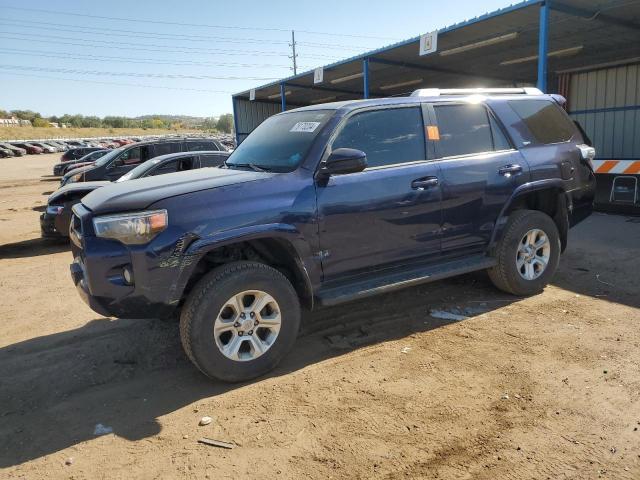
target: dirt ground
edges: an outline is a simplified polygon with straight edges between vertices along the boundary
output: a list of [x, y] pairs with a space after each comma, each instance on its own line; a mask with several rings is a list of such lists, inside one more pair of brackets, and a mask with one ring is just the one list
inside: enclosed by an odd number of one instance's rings
[[[473, 274], [305, 315], [304, 331], [293, 351], [272, 375], [246, 384], [232, 385], [208, 381], [187, 361], [179, 343], [177, 324], [169, 321], [101, 318], [84, 305], [76, 293], [67, 268], [72, 258], [64, 244], [40, 241], [38, 215], [58, 180], [49, 177], [56, 154], [0, 161], [0, 478], [128, 479], [133, 478], [318, 478], [639, 479], [640, 471], [640, 219], [596, 214], [571, 231], [569, 246], [553, 282], [543, 294], [523, 300], [495, 291], [484, 274]], [[451, 322], [430, 317], [431, 309], [466, 311], [466, 320]], [[201, 436], [236, 444], [232, 451], [197, 443]], [[112, 433], [95, 435], [96, 425], [112, 428]], [[202, 428], [197, 423], [206, 414], [214, 420]]]

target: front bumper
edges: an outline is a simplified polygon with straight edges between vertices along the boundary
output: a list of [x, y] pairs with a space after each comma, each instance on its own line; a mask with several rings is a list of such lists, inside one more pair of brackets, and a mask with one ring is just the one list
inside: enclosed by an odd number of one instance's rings
[[[93, 230], [91, 212], [81, 204], [76, 204], [73, 209], [76, 214], [72, 216], [70, 230], [71, 248], [74, 260], [70, 267], [72, 278], [80, 296], [90, 308], [101, 315], [123, 318], [161, 318], [171, 316], [179, 305], [188, 276], [195, 265], [191, 262], [169, 261], [176, 260], [175, 251], [176, 243], [153, 242], [149, 245], [127, 246], [117, 241], [95, 237]], [[124, 278], [124, 267], [133, 272], [133, 285], [127, 283]]]
[[56, 216], [45, 212], [40, 215], [41, 236], [44, 238], [61, 238], [62, 236], [55, 226]]

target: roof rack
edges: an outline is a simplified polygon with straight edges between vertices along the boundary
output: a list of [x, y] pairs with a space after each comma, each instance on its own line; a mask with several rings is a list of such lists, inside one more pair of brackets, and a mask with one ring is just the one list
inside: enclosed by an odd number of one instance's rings
[[525, 95], [541, 95], [544, 93], [537, 88], [529, 87], [525, 87], [521, 88], [473, 88], [451, 89], [430, 88], [418, 89], [412, 92], [411, 96], [414, 97], [450, 95], [475, 95], [479, 94], [498, 95], [524, 94]]

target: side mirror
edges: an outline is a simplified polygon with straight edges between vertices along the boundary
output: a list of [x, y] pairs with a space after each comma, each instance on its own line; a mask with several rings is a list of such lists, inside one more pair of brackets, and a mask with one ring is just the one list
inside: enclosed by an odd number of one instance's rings
[[111, 165], [113, 167], [119, 167], [124, 165], [124, 160], [120, 158], [114, 160]]
[[320, 171], [327, 176], [360, 172], [367, 167], [367, 163], [366, 154], [362, 151], [356, 149], [346, 148], [339, 148], [331, 152], [329, 157], [325, 161]]

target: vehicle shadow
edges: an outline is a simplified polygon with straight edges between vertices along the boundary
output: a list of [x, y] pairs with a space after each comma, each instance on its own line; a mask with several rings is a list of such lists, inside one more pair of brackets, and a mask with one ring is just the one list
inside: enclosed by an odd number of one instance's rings
[[[0, 348], [0, 468], [4, 468], [59, 451], [95, 437], [94, 430], [97, 424], [112, 428], [115, 435], [131, 440], [137, 440], [158, 434], [162, 428], [158, 418], [205, 398], [211, 398], [247, 384], [227, 384], [207, 379], [188, 361], [181, 348], [177, 321], [96, 319], [77, 329], [40, 337]], [[431, 308], [447, 310], [457, 307], [472, 317], [518, 300], [496, 292], [483, 275], [469, 275], [456, 279], [440, 282], [305, 314], [301, 336], [293, 350], [270, 376], [285, 375], [326, 359], [341, 355], [363, 346], [402, 338], [417, 332], [425, 332], [450, 324], [450, 320], [441, 320], [428, 315]], [[263, 378], [249, 383], [259, 383]]]
[[637, 254], [640, 243], [640, 225], [632, 217], [596, 213], [570, 231], [567, 251], [561, 257], [560, 267], [552, 281], [553, 285], [578, 294], [599, 298], [640, 309], [640, 275], [640, 259]]
[[39, 205], [41, 206], [36, 206], [32, 207], [32, 210], [38, 212], [45, 212], [47, 208], [47, 205]]
[[69, 249], [69, 243], [68, 239], [44, 238], [36, 238], [0, 245], [0, 259], [20, 258], [40, 256], [63, 252]]

